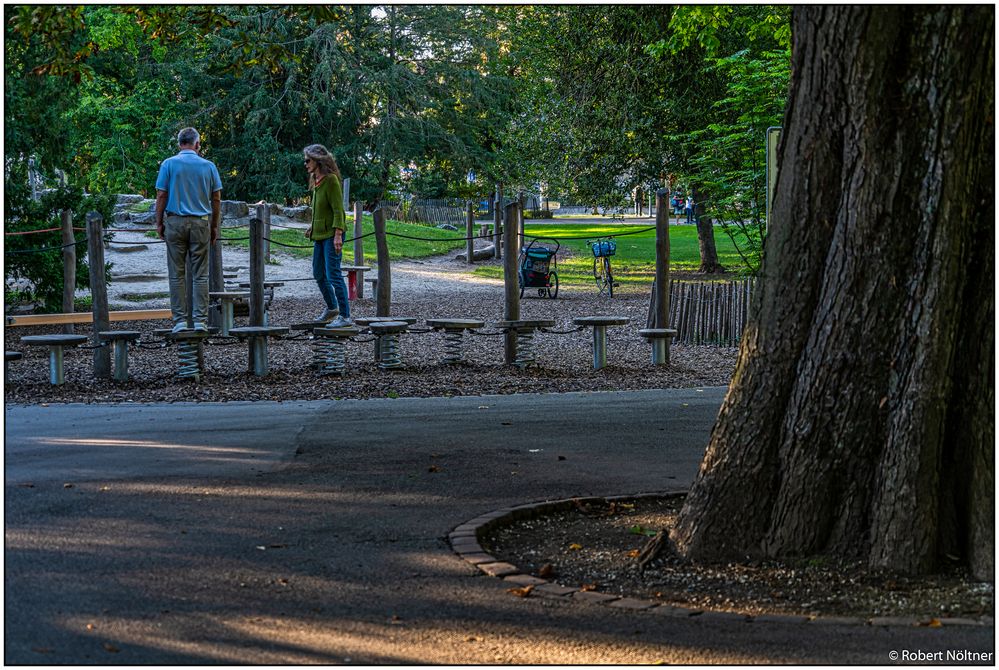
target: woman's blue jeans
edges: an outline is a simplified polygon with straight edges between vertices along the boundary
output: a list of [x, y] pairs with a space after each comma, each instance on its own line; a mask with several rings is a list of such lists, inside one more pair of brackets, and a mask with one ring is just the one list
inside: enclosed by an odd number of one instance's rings
[[327, 307], [332, 310], [338, 310], [344, 318], [349, 318], [350, 312], [346, 283], [343, 277], [341, 267], [342, 253], [335, 252], [333, 236], [329, 238], [314, 242], [313, 265], [313, 274]]

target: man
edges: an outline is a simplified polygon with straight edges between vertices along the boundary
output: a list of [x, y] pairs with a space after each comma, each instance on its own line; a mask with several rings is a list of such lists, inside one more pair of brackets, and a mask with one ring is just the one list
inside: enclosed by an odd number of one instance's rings
[[218, 240], [221, 215], [221, 180], [216, 165], [200, 156], [200, 134], [193, 128], [185, 128], [178, 133], [179, 152], [161, 163], [156, 183], [155, 221], [160, 238], [166, 240], [170, 299], [174, 333], [187, 329], [188, 297], [186, 291], [187, 260], [190, 256], [193, 279], [193, 326], [195, 331], [207, 331], [207, 324], [210, 246]]

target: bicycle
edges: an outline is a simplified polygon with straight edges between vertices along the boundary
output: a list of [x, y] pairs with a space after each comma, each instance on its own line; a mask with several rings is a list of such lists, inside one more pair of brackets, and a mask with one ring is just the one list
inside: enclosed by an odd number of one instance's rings
[[614, 282], [611, 267], [610, 257], [616, 253], [616, 242], [611, 237], [586, 242], [594, 256], [593, 269], [593, 274], [599, 293], [603, 294], [606, 289], [609, 297], [613, 297]]

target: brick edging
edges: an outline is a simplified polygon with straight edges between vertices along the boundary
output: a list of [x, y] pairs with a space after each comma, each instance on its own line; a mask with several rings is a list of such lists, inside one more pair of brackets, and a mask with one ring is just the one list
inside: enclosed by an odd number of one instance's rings
[[[529, 595], [586, 601], [613, 608], [648, 612], [659, 615], [683, 618], [696, 617], [701, 620], [747, 623], [788, 623], [818, 625], [929, 626], [929, 619], [909, 617], [850, 617], [767, 614], [754, 616], [725, 611], [716, 611], [678, 606], [655, 600], [646, 600], [595, 591], [582, 591], [580, 587], [564, 586], [543, 578], [521, 572], [517, 566], [498, 560], [483, 549], [478, 539], [495, 528], [510, 525], [515, 521], [539, 517], [554, 512], [569, 511], [578, 503], [595, 503], [628, 502], [645, 499], [660, 499], [685, 494], [686, 490], [643, 493], [602, 497], [593, 496], [544, 501], [503, 508], [476, 517], [454, 528], [447, 536], [454, 553], [489, 576], [500, 578], [514, 586], [534, 586]], [[936, 618], [944, 626], [992, 625], [994, 621], [991, 616], [979, 619], [963, 618]]]

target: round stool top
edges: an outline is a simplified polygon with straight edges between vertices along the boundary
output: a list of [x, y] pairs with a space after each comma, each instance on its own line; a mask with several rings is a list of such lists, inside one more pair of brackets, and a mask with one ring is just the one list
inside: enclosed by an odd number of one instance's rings
[[409, 323], [402, 321], [380, 321], [371, 323], [367, 326], [371, 331], [377, 334], [387, 334], [403, 332], [408, 329]]
[[[263, 281], [263, 288], [280, 287], [284, 286], [284, 282], [276, 281]], [[245, 288], [251, 288], [252, 284], [249, 282], [240, 282], [238, 286]]]
[[140, 338], [141, 334], [139, 331], [128, 331], [125, 330], [121, 331], [101, 331], [97, 333], [100, 340], [121, 340], [134, 341]]
[[23, 355], [21, 352], [14, 351], [5, 351], [5, 361], [16, 360], [22, 359]]
[[309, 321], [311, 322], [306, 322], [291, 324], [289, 328], [296, 331], [311, 331], [316, 328], [321, 328], [325, 326], [327, 322], [321, 321]]
[[318, 327], [313, 330], [314, 334], [321, 337], [349, 337], [360, 333], [361, 329], [351, 326], [346, 326], [337, 328]]
[[228, 329], [230, 334], [240, 338], [247, 337], [270, 336], [280, 336], [289, 333], [289, 327], [267, 326], [247, 326]]
[[169, 340], [194, 340], [205, 339], [210, 336], [218, 333], [220, 329], [212, 328], [206, 331], [185, 330], [175, 333], [170, 329], [158, 329], [154, 330], [154, 335], [161, 336]]
[[250, 297], [250, 292], [246, 291], [214, 291], [209, 293], [210, 298], [232, 299], [245, 298]]
[[556, 321], [547, 319], [539, 319], [537, 320], [508, 320], [493, 322], [493, 327], [503, 329], [512, 328], [514, 329], [527, 328], [536, 329], [538, 328], [553, 327]]
[[485, 325], [484, 321], [472, 319], [465, 319], [459, 318], [457, 319], [427, 319], [426, 324], [432, 328], [455, 329], [472, 329], [481, 328]]
[[589, 316], [585, 317], [578, 317], [573, 319], [574, 325], [591, 326], [609, 326], [624, 325], [630, 322], [630, 318], [621, 316]]
[[416, 323], [417, 319], [414, 317], [360, 317], [352, 320], [358, 325], [363, 326], [368, 326], [374, 323], [381, 322], [403, 322], [411, 325]]
[[677, 329], [642, 329], [637, 332], [642, 337], [651, 339], [666, 338], [671, 338], [677, 335]]
[[21, 336], [21, 341], [26, 344], [31, 345], [41, 345], [52, 346], [57, 345], [70, 346], [74, 346], [85, 343], [88, 339], [86, 335], [64, 334], [48, 334], [42, 335]]

